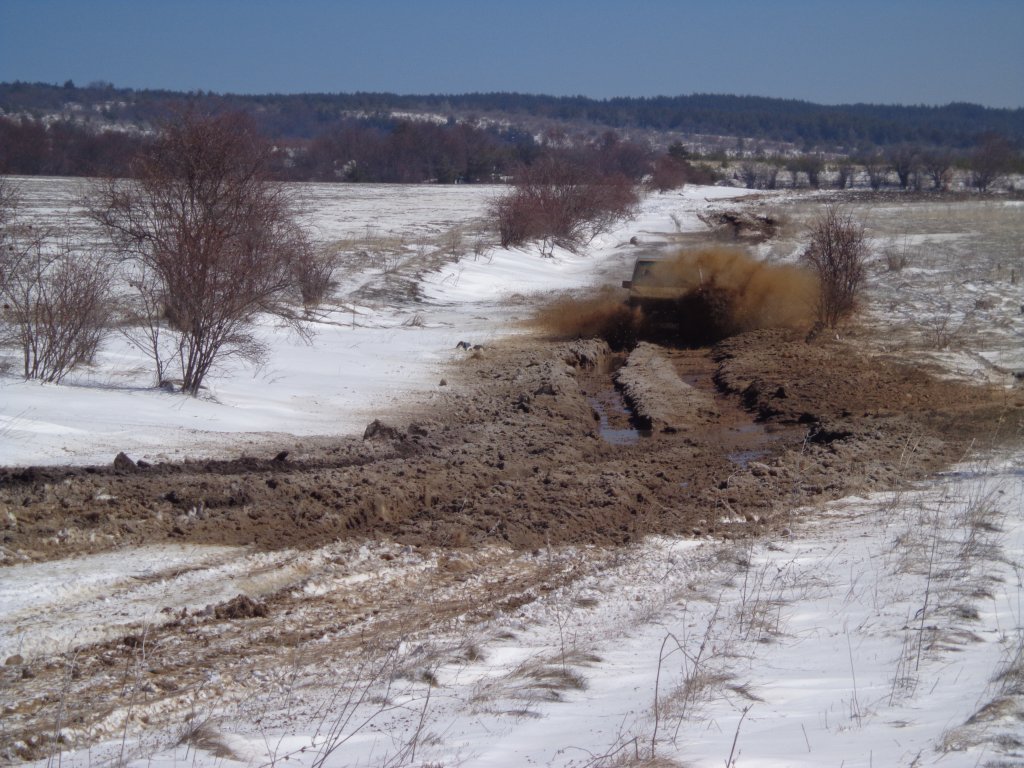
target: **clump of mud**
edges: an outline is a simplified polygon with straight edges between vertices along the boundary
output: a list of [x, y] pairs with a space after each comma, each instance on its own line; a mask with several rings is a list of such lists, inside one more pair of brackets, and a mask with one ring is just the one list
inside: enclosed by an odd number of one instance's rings
[[740, 249], [717, 247], [679, 253], [672, 257], [655, 261], [634, 283], [628, 297], [622, 290], [603, 288], [591, 293], [564, 295], [542, 308], [534, 318], [535, 325], [558, 339], [601, 337], [614, 349], [632, 348], [640, 339], [685, 347], [706, 346], [740, 333], [759, 329], [798, 328], [813, 325], [818, 285], [815, 275], [795, 265], [777, 265], [761, 262]]

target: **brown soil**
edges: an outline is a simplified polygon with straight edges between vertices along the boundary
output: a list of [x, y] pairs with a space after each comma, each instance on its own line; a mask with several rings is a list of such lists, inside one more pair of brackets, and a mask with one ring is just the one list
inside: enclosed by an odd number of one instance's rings
[[[654, 533], [731, 538], [778, 532], [821, 501], [868, 490], [896, 487], [959, 459], [971, 446], [1021, 434], [1024, 392], [991, 391], [940, 380], [893, 360], [866, 356], [855, 343], [806, 339], [786, 331], [758, 331], [729, 339], [712, 349], [680, 350], [644, 343], [630, 355], [612, 353], [603, 341], [556, 343], [527, 338], [472, 352], [449, 374], [444, 404], [406, 418], [375, 421], [363, 439], [305, 441], [281, 445], [277, 456], [140, 467], [121, 458], [107, 467], [0, 470], [0, 533], [5, 561], [50, 559], [164, 541], [249, 545], [264, 549], [320, 547], [334, 540], [355, 551], [363, 540], [376, 539], [381, 575], [410, 552], [436, 557], [436, 566], [405, 582], [372, 577], [318, 599], [283, 589], [255, 600], [244, 595], [201, 611], [168, 613], [166, 620], [75, 652], [27, 661], [12, 657], [0, 671], [6, 738], [19, 748], [0, 752], [4, 759], [39, 759], [50, 754], [55, 721], [74, 727], [82, 744], [103, 737], [90, 729], [124, 706], [128, 689], [146, 727], [173, 724], [207, 695], [221, 702], [261, 696], [264, 670], [312, 665], [392, 645], [449, 620], [482, 625], [578, 578], [581, 561], [550, 556], [559, 544], [609, 545], [586, 553], [590, 568], [615, 555], [615, 546]], [[340, 552], [324, 567], [345, 572], [347, 557]], [[510, 557], [490, 543], [510, 545], [524, 554]], [[221, 685], [206, 683], [215, 670]]]
[[612, 379], [622, 361], [603, 342], [547, 343], [526, 339], [471, 353], [451, 375], [447, 403], [404, 424], [378, 425], [367, 438], [283, 444], [288, 456], [157, 465], [131, 470], [120, 460], [118, 467], [9, 469], [0, 473], [0, 533], [8, 558], [37, 560], [163, 541], [252, 545], [259, 548], [314, 547], [339, 538], [387, 537], [404, 544], [467, 547], [493, 541], [526, 550], [554, 543], [621, 544], [652, 533], [738, 536], [786, 522], [794, 506], [906, 482], [960, 458], [969, 445], [1020, 430], [1024, 393], [1007, 394], [940, 380], [895, 361], [864, 356], [853, 343], [806, 340], [788, 331], [759, 331], [731, 338], [710, 350], [676, 350], [643, 344], [623, 371], [642, 426], [655, 427], [647, 438], [631, 432]]

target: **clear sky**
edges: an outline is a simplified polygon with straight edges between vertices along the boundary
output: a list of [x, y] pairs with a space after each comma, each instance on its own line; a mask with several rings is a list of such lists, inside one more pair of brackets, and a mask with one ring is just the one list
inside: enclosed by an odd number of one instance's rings
[[400, 93], [455, 93], [497, 91], [605, 97], [723, 93], [793, 98], [828, 104], [852, 102], [930, 104], [964, 101], [999, 107], [1024, 107], [1024, 0], [550, 0], [0, 0], [0, 80], [85, 84], [102, 79], [124, 87], [247, 93], [386, 91]]

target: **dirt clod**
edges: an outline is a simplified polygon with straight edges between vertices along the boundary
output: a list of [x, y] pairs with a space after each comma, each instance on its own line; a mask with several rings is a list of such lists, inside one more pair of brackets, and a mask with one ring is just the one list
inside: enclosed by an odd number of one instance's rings
[[139, 468], [134, 461], [123, 452], [119, 452], [113, 461], [114, 470], [131, 472], [135, 471]]
[[234, 598], [214, 608], [214, 616], [217, 620], [259, 618], [268, 616], [268, 610], [266, 604], [255, 600], [243, 594], [239, 594]]

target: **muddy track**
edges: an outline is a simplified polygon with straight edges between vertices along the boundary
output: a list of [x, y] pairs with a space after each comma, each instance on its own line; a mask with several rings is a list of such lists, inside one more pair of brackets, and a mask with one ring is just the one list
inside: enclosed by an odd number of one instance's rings
[[130, 701], [154, 723], [165, 722], [204, 696], [240, 700], [267, 683], [259, 671], [352, 653], [420, 632], [438, 621], [485, 622], [573, 579], [577, 563], [549, 556], [561, 544], [613, 547], [652, 534], [730, 537], [784, 534], [797, 511], [839, 496], [901, 485], [959, 459], [969, 447], [1021, 436], [1024, 393], [986, 390], [938, 380], [893, 360], [866, 356], [852, 343], [815, 341], [780, 332], [756, 332], [698, 351], [642, 345], [629, 355], [613, 354], [602, 341], [558, 343], [526, 339], [471, 353], [450, 373], [445, 403], [370, 427], [364, 439], [305, 441], [280, 446], [288, 455], [144, 467], [37, 468], [0, 473], [0, 532], [6, 564], [165, 542], [245, 545], [257, 551], [308, 550], [317, 560], [315, 579], [336, 572], [343, 579], [364, 541], [379, 551], [369, 579], [314, 599], [303, 593], [303, 576], [258, 600], [163, 616], [163, 621], [69, 653], [15, 660], [1, 669], [6, 739], [26, 744], [19, 758], [44, 757], [56, 717], [63, 719], [83, 743], [110, 736], [114, 713]]
[[[910, 480], [960, 457], [968, 444], [1019, 429], [1022, 397], [937, 380], [895, 361], [864, 357], [854, 345], [835, 342], [810, 343], [782, 332], [756, 332], [731, 339], [710, 350], [673, 350], [643, 343], [626, 361], [599, 342], [553, 343], [521, 341], [469, 354], [449, 377], [453, 382], [443, 406], [407, 416], [406, 423], [378, 424], [362, 439], [282, 444], [280, 456], [116, 469], [109, 467], [8, 470], [0, 474], [0, 531], [6, 561], [37, 560], [163, 541], [243, 545], [264, 549], [315, 547], [340, 538], [387, 537], [405, 544], [464, 547], [493, 542], [525, 550], [553, 543], [621, 544], [651, 533], [735, 536], [772, 526], [795, 506]], [[636, 425], [651, 431], [649, 437], [630, 432]], [[620, 420], [616, 434], [609, 430], [608, 418]]]

